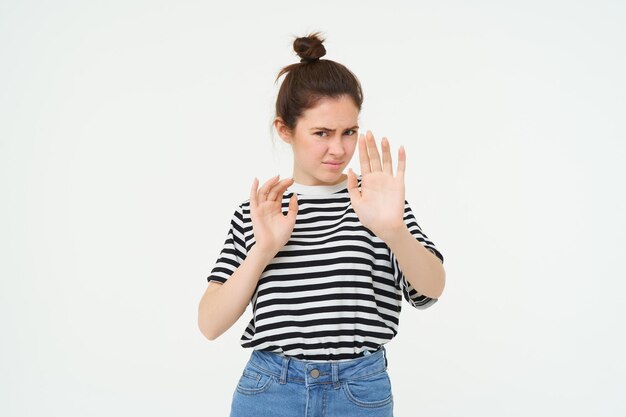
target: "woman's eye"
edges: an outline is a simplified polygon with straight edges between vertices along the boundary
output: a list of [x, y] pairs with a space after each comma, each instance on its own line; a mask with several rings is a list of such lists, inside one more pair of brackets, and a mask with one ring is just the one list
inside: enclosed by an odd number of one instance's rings
[[[356, 132], [356, 130], [352, 129], [349, 130], [344, 133], [347, 134], [350, 132], [353, 132], [349, 134], [351, 136], [355, 134]], [[319, 131], [314, 133], [317, 135], [322, 136], [322, 134], [328, 133], [324, 131]]]

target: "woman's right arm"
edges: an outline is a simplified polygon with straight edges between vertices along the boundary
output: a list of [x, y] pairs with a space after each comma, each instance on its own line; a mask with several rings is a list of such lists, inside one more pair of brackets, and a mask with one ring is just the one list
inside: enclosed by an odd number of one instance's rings
[[250, 213], [255, 241], [243, 261], [222, 285], [217, 284], [209, 285], [199, 304], [198, 315], [198, 325], [202, 333], [210, 340], [214, 340], [227, 330], [241, 317], [251, 299], [261, 275], [267, 266], [278, 252], [288, 241], [294, 228], [298, 207], [297, 197], [294, 192], [289, 200], [289, 207], [287, 215], [282, 214], [282, 197], [284, 192], [293, 182], [293, 178], [284, 179], [278, 182], [278, 175], [269, 180], [258, 190], [258, 179], [255, 177], [250, 190]]
[[208, 286], [200, 302], [198, 310], [198, 325], [202, 334], [210, 340], [214, 340], [227, 330], [241, 317], [250, 301], [262, 272], [276, 254], [271, 251], [265, 250], [254, 244], [241, 264], [223, 284], [213, 281]]

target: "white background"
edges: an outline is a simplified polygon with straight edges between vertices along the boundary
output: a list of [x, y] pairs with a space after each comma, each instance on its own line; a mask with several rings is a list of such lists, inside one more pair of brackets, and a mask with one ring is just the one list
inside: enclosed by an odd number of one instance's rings
[[[365, 101], [359, 122], [362, 130], [390, 138], [394, 158], [401, 143], [407, 151], [406, 195], [421, 226], [444, 254], [448, 282], [438, 304], [421, 312], [404, 303], [398, 336], [387, 345], [396, 416], [622, 416], [626, 414], [625, 266], [625, 223], [626, 7], [622, 1], [471, 1], [394, 2], [354, 1], [177, 2], [127, 0], [114, 2], [4, 1], [0, 4], [0, 344], [0, 416], [227, 416], [233, 390], [250, 352], [239, 345], [239, 338], [251, 316], [251, 307], [231, 329], [213, 342], [204, 338], [197, 328], [197, 306], [225, 238], [231, 213], [248, 196], [252, 179], [292, 175], [292, 152], [271, 129], [279, 69], [299, 60], [292, 49], [293, 38], [320, 29], [326, 37], [327, 56], [349, 67], [363, 84]], [[350, 166], [359, 173], [357, 152]]]

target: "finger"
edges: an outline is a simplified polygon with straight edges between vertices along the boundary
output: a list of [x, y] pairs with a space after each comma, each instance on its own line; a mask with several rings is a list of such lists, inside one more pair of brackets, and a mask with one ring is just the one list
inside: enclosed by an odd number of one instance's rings
[[277, 182], [280, 175], [281, 174], [279, 174], [275, 176], [266, 181], [263, 186], [259, 189], [258, 196], [258, 203], [260, 204], [266, 201], [267, 199], [267, 195], [269, 192], [272, 185]]
[[404, 182], [405, 175], [406, 159], [406, 153], [404, 147], [401, 145], [398, 152], [398, 161], [397, 174], [396, 176], [401, 178]]
[[392, 160], [389, 141], [386, 137], [383, 137], [381, 143], [382, 152], [382, 156], [383, 172], [387, 173], [393, 176], [393, 171]]
[[360, 134], [358, 142], [359, 158], [361, 170], [362, 175], [371, 172], [370, 163], [364, 134]]
[[285, 191], [293, 182], [293, 178], [287, 178], [280, 181], [272, 186], [267, 197], [267, 201], [275, 201], [279, 195], [282, 202], [282, 197]]
[[380, 157], [373, 134], [370, 130], [368, 130], [366, 136], [367, 149], [369, 154], [369, 159], [372, 171], [373, 172], [382, 171], [381, 160], [380, 162]]

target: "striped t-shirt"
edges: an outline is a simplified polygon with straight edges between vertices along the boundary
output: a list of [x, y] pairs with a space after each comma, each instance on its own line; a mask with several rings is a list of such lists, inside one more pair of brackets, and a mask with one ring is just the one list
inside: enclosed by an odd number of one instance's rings
[[[352, 359], [361, 356], [365, 350], [374, 351], [397, 335], [403, 297], [415, 309], [427, 309], [438, 300], [418, 293], [405, 278], [394, 255], [384, 242], [361, 224], [351, 205], [346, 179], [340, 184], [312, 186], [294, 183], [284, 192], [282, 200], [282, 213], [287, 214], [289, 199], [293, 193], [297, 194], [299, 208], [294, 229], [289, 240], [262, 272], [251, 300], [253, 315], [241, 337], [240, 344], [245, 348], [270, 351], [301, 359], [320, 361]], [[223, 248], [207, 280], [225, 282], [242, 262], [255, 242], [250, 214], [249, 198], [239, 205], [233, 214]], [[443, 256], [419, 226], [408, 202], [405, 200], [404, 221], [412, 235], [443, 262]], [[359, 188], [361, 184], [361, 175], [357, 175]]]

